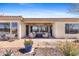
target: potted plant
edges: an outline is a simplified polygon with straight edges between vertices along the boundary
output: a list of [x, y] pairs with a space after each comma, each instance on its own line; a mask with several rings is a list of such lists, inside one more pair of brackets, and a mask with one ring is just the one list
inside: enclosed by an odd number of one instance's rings
[[26, 52], [30, 52], [32, 49], [33, 41], [31, 40], [26, 41], [25, 39], [24, 43]]

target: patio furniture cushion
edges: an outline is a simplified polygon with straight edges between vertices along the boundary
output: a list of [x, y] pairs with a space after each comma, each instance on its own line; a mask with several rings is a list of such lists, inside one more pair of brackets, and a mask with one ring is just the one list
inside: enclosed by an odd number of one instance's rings
[[37, 33], [36, 36], [38, 38], [42, 38], [42, 33]]
[[43, 36], [45, 38], [49, 37], [48, 36], [48, 33], [43, 33], [42, 37]]
[[30, 38], [34, 38], [36, 36], [34, 32], [31, 32], [29, 35]]

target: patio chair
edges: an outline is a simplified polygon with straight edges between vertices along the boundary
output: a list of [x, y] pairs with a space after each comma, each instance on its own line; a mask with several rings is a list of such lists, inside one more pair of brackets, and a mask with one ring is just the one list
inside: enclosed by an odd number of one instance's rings
[[0, 36], [0, 42], [2, 39], [1, 34]]
[[6, 37], [6, 34], [2, 34], [4, 35], [1, 35], [1, 39], [2, 41], [6, 41], [10, 39]]
[[41, 32], [37, 32], [36, 34], [36, 38], [42, 38], [43, 37]]
[[42, 35], [44, 38], [48, 38], [48, 33], [43, 33], [43, 35]]
[[10, 38], [10, 34], [6, 34], [6, 36], [9, 40]]
[[32, 32], [29, 34], [29, 38], [34, 38], [35, 36], [35, 34], [36, 33]]
[[10, 38], [13, 39], [15, 38], [15, 34], [10, 34]]

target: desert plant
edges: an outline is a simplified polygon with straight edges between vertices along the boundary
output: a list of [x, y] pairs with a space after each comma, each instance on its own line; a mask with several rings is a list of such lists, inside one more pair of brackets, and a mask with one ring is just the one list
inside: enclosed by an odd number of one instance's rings
[[79, 43], [79, 42], [78, 38], [77, 40], [75, 40], [72, 42], [78, 43]]
[[69, 41], [64, 41], [66, 42], [60, 42], [58, 45], [58, 49], [66, 56], [75, 56], [79, 54], [79, 49], [77, 45], [75, 45], [77, 44]]
[[43, 45], [46, 47], [50, 46], [50, 43], [45, 41], [41, 43], [45, 44]]
[[27, 45], [25, 46], [29, 45], [33, 45], [33, 41], [31, 40], [28, 41], [24, 40], [24, 45]]
[[5, 51], [4, 56], [10, 56], [14, 53], [13, 52], [11, 49], [9, 50], [6, 49], [6, 53]]

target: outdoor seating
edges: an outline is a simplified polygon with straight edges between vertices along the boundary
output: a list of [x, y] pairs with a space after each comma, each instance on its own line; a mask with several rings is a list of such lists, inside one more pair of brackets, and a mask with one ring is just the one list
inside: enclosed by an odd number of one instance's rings
[[48, 36], [48, 33], [43, 33], [42, 37], [43, 36], [45, 38], [49, 37]]
[[33, 32], [29, 34], [30, 39], [31, 38], [33, 38], [37, 35]]
[[38, 32], [36, 35], [37, 38], [42, 38], [42, 33]]
[[10, 38], [13, 39], [15, 38], [15, 34], [10, 34]]
[[8, 39], [5, 34], [4, 34], [0, 36], [0, 40], [3, 41], [7, 41]]
[[6, 38], [10, 39], [10, 34], [6, 34]]
[[16, 34], [2, 34], [4, 35], [0, 35], [0, 40], [3, 41], [7, 41], [7, 40], [16, 38], [15, 35]]
[[0, 36], [0, 40], [2, 40], [1, 34]]

